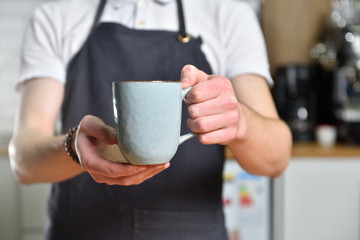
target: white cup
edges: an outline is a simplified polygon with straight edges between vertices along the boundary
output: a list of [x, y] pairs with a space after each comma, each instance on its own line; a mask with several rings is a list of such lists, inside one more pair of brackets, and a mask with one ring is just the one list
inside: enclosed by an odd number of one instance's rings
[[322, 146], [326, 147], [330, 147], [334, 145], [336, 141], [337, 135], [337, 131], [336, 127], [332, 125], [328, 125], [324, 124], [325, 125], [320, 125], [316, 127], [316, 132], [315, 132], [318, 143]]

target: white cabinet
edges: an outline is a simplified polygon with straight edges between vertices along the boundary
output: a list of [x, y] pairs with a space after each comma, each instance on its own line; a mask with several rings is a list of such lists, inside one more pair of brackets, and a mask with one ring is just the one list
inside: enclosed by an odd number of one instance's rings
[[275, 181], [275, 228], [275, 240], [317, 240], [321, 239], [332, 240], [346, 239], [347, 240], [359, 240], [360, 186], [360, 158], [350, 157], [329, 157], [325, 158], [315, 157], [294, 157], [284, 175]]
[[26, 234], [22, 235], [21, 240], [43, 240], [44, 238], [45, 237], [41, 234], [37, 233], [33, 234]]
[[248, 173], [241, 168], [236, 160], [227, 160], [225, 163], [223, 177], [224, 175], [223, 196], [222, 194], [226, 226], [229, 234], [229, 240], [269, 240], [271, 231], [270, 218], [271, 208], [270, 210], [271, 198], [271, 182], [269, 178], [265, 177], [256, 176]]
[[11, 171], [10, 164], [8, 158], [4, 156], [0, 156], [0, 239], [9, 240], [14, 240], [19, 239], [19, 222], [18, 199], [18, 193], [17, 182], [13, 175]]
[[0, 159], [0, 239], [9, 240], [42, 240], [43, 229], [45, 224], [46, 214], [46, 203], [50, 185], [48, 184], [38, 184], [27, 186], [20, 185], [11, 171], [10, 164], [7, 156], [1, 156]]
[[28, 186], [19, 186], [19, 199], [21, 240], [43, 240], [43, 230], [45, 225], [46, 219], [46, 204], [49, 193], [50, 188], [50, 184], [36, 184]]

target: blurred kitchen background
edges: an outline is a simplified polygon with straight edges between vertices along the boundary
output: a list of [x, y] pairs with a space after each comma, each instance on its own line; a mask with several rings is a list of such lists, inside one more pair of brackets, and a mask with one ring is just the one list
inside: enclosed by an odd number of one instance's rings
[[[289, 125], [293, 133], [294, 141], [293, 153], [290, 165], [282, 176], [274, 180], [249, 174], [240, 169], [228, 152], [224, 172], [224, 190], [223, 199], [227, 225], [231, 240], [360, 240], [360, 77], [360, 0], [247, 0], [256, 11], [263, 30], [268, 50], [272, 75], [275, 82], [272, 91], [280, 115]], [[40, 240], [45, 222], [45, 212], [46, 200], [49, 190], [49, 184], [39, 184], [28, 186], [23, 186], [17, 183], [11, 172], [8, 157], [7, 148], [14, 121], [15, 108], [19, 101], [19, 95], [13, 90], [18, 74], [20, 49], [23, 33], [34, 8], [46, 0], [0, 0], [0, 240]]]

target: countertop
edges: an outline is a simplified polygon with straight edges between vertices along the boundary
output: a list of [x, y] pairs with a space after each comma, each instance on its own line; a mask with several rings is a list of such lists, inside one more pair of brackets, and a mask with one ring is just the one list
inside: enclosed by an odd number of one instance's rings
[[297, 157], [360, 157], [360, 146], [352, 145], [339, 144], [339, 143], [332, 147], [325, 147], [321, 146], [315, 142], [310, 142], [312, 143], [294, 143], [294, 145], [292, 151], [292, 156]]
[[[336, 144], [335, 146], [331, 147], [323, 147], [318, 144], [314, 142], [307, 143], [293, 143], [292, 156], [295, 157], [360, 157], [360, 146], [352, 146], [340, 144]], [[0, 146], [0, 156], [8, 156], [8, 146], [4, 145], [5, 146]], [[231, 152], [226, 148], [226, 159], [232, 159], [234, 158]]]
[[[359, 157], [360, 159], [360, 146], [353, 146], [341, 144], [339, 143], [331, 147], [324, 147], [315, 142], [312, 142], [300, 143], [297, 142], [293, 144], [292, 152], [292, 156], [295, 157]], [[227, 149], [226, 150], [225, 154], [227, 159], [232, 159], [233, 157], [232, 153]]]

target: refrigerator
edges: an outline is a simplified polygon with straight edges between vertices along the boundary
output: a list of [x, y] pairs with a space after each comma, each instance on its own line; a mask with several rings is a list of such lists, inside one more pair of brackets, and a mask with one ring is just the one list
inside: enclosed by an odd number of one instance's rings
[[223, 206], [225, 217], [225, 222], [228, 234], [230, 240], [272, 240], [272, 229], [271, 222], [272, 215], [271, 211], [272, 199], [271, 187], [272, 183], [270, 178], [253, 175], [243, 170], [239, 165], [236, 160], [227, 160], [225, 162], [223, 174], [224, 181], [223, 188]]

